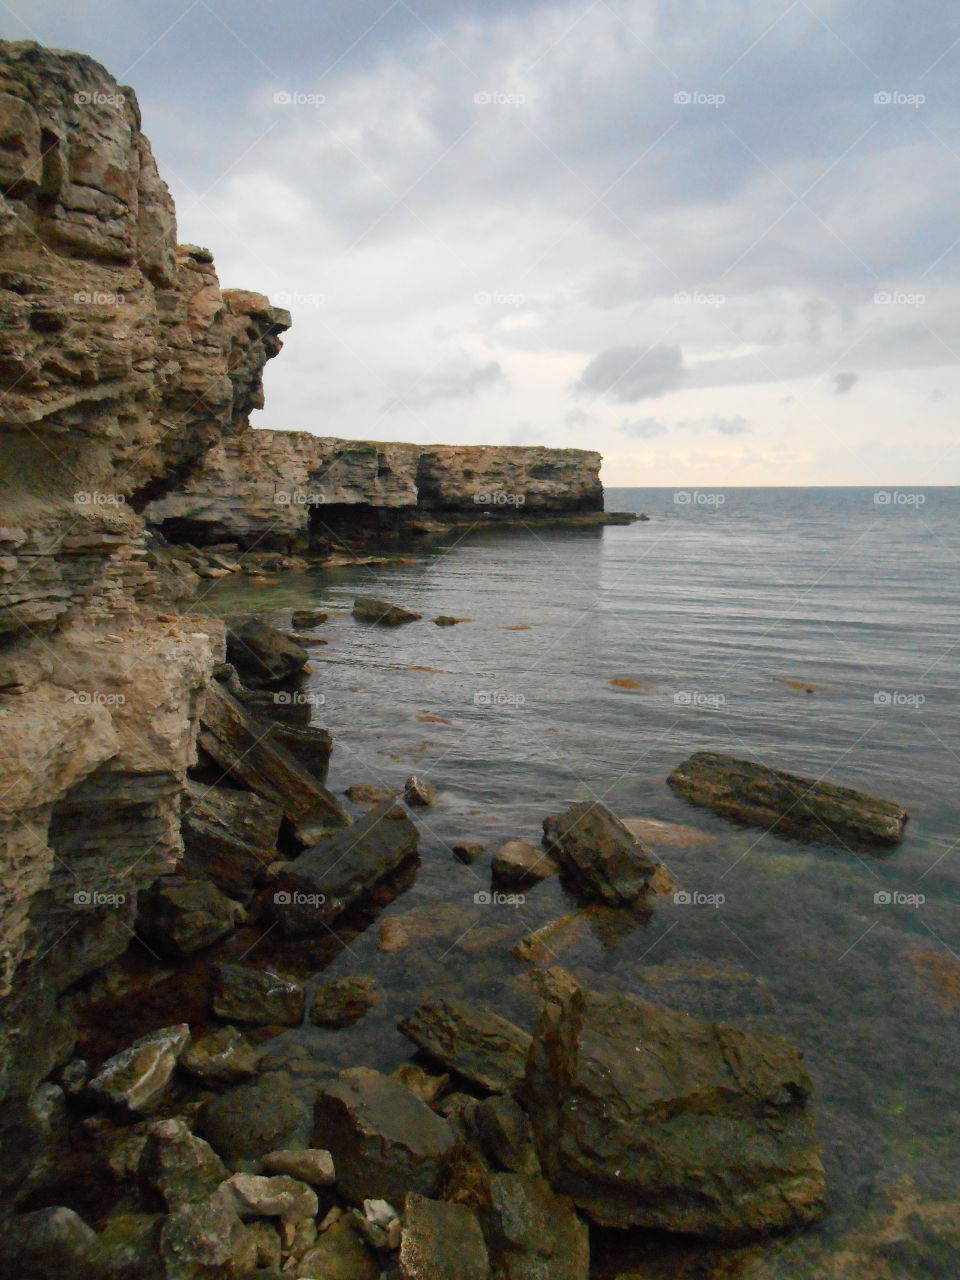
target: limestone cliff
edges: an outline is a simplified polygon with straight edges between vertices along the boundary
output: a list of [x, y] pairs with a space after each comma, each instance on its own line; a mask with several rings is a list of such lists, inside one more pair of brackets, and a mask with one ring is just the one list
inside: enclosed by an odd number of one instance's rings
[[418, 445], [320, 437], [304, 432], [250, 430], [225, 439], [206, 454], [202, 463], [177, 490], [148, 505], [146, 517], [174, 540], [199, 544], [235, 541], [246, 547], [274, 547], [309, 544], [320, 533], [367, 526], [400, 531], [424, 517], [460, 515], [478, 520], [521, 511], [530, 517], [603, 511], [603, 493], [599, 478], [601, 454], [584, 450], [502, 446]]
[[262, 367], [278, 350], [290, 317], [258, 294], [221, 290], [208, 251], [177, 245], [173, 205], [142, 132], [136, 97], [87, 56], [0, 42], [0, 744], [0, 995], [6, 998], [0, 1045], [0, 1128], [9, 1157], [0, 1176], [0, 1198], [30, 1164], [29, 1127], [19, 1127], [32, 1087], [71, 1051], [71, 1027], [58, 1008], [60, 992], [128, 946], [136, 891], [179, 857], [183, 773], [194, 758], [198, 704], [223, 644], [218, 623], [169, 613], [170, 576], [153, 550], [138, 509], [182, 480], [220, 437], [246, 429], [249, 412], [262, 403]]

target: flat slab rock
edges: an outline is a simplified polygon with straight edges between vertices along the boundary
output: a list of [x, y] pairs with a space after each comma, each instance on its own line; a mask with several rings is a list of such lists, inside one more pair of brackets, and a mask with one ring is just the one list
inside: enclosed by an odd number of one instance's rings
[[419, 1048], [443, 1065], [483, 1088], [496, 1093], [511, 1093], [523, 1078], [531, 1037], [517, 1026], [494, 1012], [468, 1001], [443, 998], [438, 1001], [421, 1005], [409, 1016], [398, 1023], [399, 1030]]
[[672, 892], [676, 885], [666, 868], [638, 838], [604, 804], [597, 802], [581, 802], [571, 806], [562, 814], [546, 818], [543, 823], [544, 843], [567, 877], [584, 896], [613, 904], [633, 903], [644, 900], [647, 894]]
[[782, 833], [830, 843], [890, 846], [900, 843], [909, 814], [897, 804], [860, 791], [775, 770], [769, 767], [713, 752], [697, 752], [668, 775], [667, 784], [691, 803], [712, 809], [728, 817]]
[[544, 1172], [556, 1192], [565, 1193], [600, 1226], [623, 1228], [636, 1226], [732, 1241], [808, 1224], [824, 1216], [825, 1183], [808, 1100], [812, 1086], [798, 1050], [781, 1038], [744, 1032], [729, 1024], [704, 1022], [664, 1007], [586, 990], [560, 972], [543, 1007], [530, 1056], [525, 1095]]

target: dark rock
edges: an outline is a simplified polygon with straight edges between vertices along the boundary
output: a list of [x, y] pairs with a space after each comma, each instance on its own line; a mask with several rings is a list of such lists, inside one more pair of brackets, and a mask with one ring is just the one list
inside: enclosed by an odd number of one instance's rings
[[309, 1012], [310, 1021], [317, 1026], [340, 1028], [352, 1025], [378, 1003], [381, 997], [380, 989], [373, 978], [360, 976], [332, 979], [322, 983], [315, 990]]
[[333, 1157], [339, 1191], [349, 1201], [359, 1206], [365, 1198], [383, 1198], [399, 1204], [409, 1190], [431, 1195], [435, 1192], [443, 1159], [455, 1143], [451, 1127], [419, 1099], [395, 1081], [372, 1070], [357, 1068], [341, 1072], [339, 1080], [325, 1088], [317, 1098], [314, 1116], [314, 1145], [329, 1150]]
[[558, 973], [539, 1020], [531, 1052], [525, 1090], [542, 1166], [553, 1188], [569, 1195], [598, 1225], [621, 1228], [635, 1226], [731, 1240], [817, 1221], [824, 1211], [824, 1183], [811, 1114], [806, 1105], [811, 1086], [799, 1052], [781, 1038], [744, 1032], [728, 1024], [702, 1022], [663, 1007], [585, 990]]
[[401, 1280], [489, 1280], [490, 1270], [486, 1245], [478, 1219], [469, 1209], [459, 1204], [435, 1201], [413, 1193], [406, 1196], [399, 1262]]
[[541, 1172], [531, 1124], [527, 1114], [512, 1096], [495, 1096], [478, 1103], [472, 1114], [472, 1123], [484, 1153], [495, 1165], [509, 1172], [538, 1176]]
[[226, 639], [227, 661], [233, 665], [244, 682], [252, 688], [269, 689], [278, 688], [296, 676], [308, 661], [308, 652], [275, 627], [258, 619], [251, 619], [232, 624], [227, 630]]
[[207, 690], [198, 738], [199, 744], [229, 776], [237, 779], [261, 797], [279, 806], [285, 816], [294, 824], [308, 812], [324, 806], [329, 810], [331, 825], [347, 825], [351, 820], [338, 801], [287, 751], [267, 740], [262, 728], [245, 713], [238, 702], [216, 682], [211, 682]]
[[55, 1206], [13, 1216], [0, 1226], [0, 1264], [3, 1275], [20, 1280], [31, 1280], [49, 1277], [58, 1280], [96, 1280], [97, 1274], [93, 1266], [92, 1253], [97, 1238], [94, 1230], [69, 1207]]
[[163, 1280], [159, 1248], [162, 1214], [122, 1213], [109, 1217], [98, 1235], [93, 1252], [97, 1277], [108, 1277], [112, 1280]]
[[190, 781], [188, 785], [189, 801], [183, 824], [184, 856], [182, 864], [184, 870], [203, 873], [223, 892], [245, 900], [252, 894], [254, 883], [276, 856], [276, 846], [283, 814], [281, 808], [248, 791], [208, 786]]
[[344, 793], [351, 802], [364, 805], [375, 805], [394, 801], [397, 795], [396, 791], [387, 788], [358, 783], [347, 788]]
[[481, 857], [486, 850], [486, 845], [479, 842], [465, 842], [453, 846], [453, 854], [458, 860], [466, 865], [471, 864]]
[[138, 896], [137, 932], [149, 946], [164, 955], [180, 958], [212, 945], [232, 933], [243, 911], [237, 903], [226, 897], [210, 882], [190, 880], [169, 875]]
[[133, 1114], [145, 1114], [161, 1098], [169, 1085], [179, 1058], [189, 1039], [189, 1028], [186, 1023], [162, 1028], [139, 1039], [126, 1049], [110, 1058], [90, 1082], [86, 1093], [92, 1101], [103, 1106], [122, 1108]]
[[295, 1274], [300, 1277], [320, 1277], [324, 1280], [378, 1280], [381, 1275], [381, 1266], [376, 1256], [369, 1248], [349, 1218], [345, 1217], [335, 1222], [319, 1236], [316, 1243], [299, 1261]]
[[489, 1010], [468, 1001], [442, 998], [438, 1001], [422, 1005], [398, 1024], [399, 1030], [419, 1048], [448, 1068], [491, 1092], [511, 1093], [523, 1078], [531, 1037], [512, 1023]]
[[297, 610], [292, 613], [292, 626], [296, 629], [317, 627], [327, 621], [329, 615], [325, 612], [317, 610]]
[[184, 1204], [166, 1218], [161, 1226], [160, 1247], [166, 1280], [240, 1280], [254, 1270], [257, 1254], [254, 1238], [248, 1233], [235, 1209], [233, 1198], [228, 1191], [221, 1188], [206, 1198]]
[[492, 873], [495, 880], [504, 885], [522, 885], [536, 883], [556, 873], [558, 868], [552, 857], [542, 849], [522, 840], [511, 840], [501, 845], [494, 855], [492, 862]]
[[831, 843], [851, 843], [890, 846], [900, 843], [908, 814], [898, 805], [863, 792], [779, 771], [714, 752], [697, 752], [668, 775], [668, 785], [692, 803], [712, 809], [724, 815], [749, 824], [762, 826], [780, 833]]
[[258, 1161], [268, 1152], [284, 1148], [308, 1147], [312, 1120], [312, 1099], [287, 1071], [271, 1071], [246, 1084], [240, 1085], [207, 1101], [198, 1115], [197, 1130], [229, 1165]]
[[490, 1209], [484, 1216], [484, 1227], [497, 1275], [510, 1280], [589, 1280], [589, 1243], [587, 1225], [579, 1218], [568, 1197], [556, 1195], [544, 1179], [512, 1173], [498, 1173], [491, 1177], [489, 1183]]
[[634, 903], [650, 892], [666, 892], [675, 887], [672, 877], [641, 841], [604, 805], [598, 802], [579, 802], [562, 814], [544, 819], [544, 843], [560, 864], [562, 869], [584, 895], [610, 903]]
[[257, 1054], [238, 1030], [231, 1026], [224, 1026], [209, 1031], [193, 1038], [180, 1059], [180, 1067], [207, 1086], [215, 1088], [228, 1087], [253, 1077], [257, 1070]]
[[463, 622], [471, 621], [471, 619], [465, 618], [461, 618], [449, 615], [439, 615], [432, 620], [435, 625], [445, 627], [453, 626]]
[[268, 739], [285, 750], [291, 755], [322, 784], [326, 784], [332, 747], [332, 737], [328, 730], [318, 726], [293, 726], [276, 724], [271, 727]]
[[294, 980], [271, 970], [243, 964], [221, 964], [217, 970], [212, 1001], [213, 1012], [222, 1019], [257, 1025], [299, 1026], [303, 1021], [305, 998], [302, 986]]
[[381, 880], [417, 854], [418, 832], [404, 810], [391, 803], [377, 808], [348, 830], [329, 837], [304, 853], [279, 873], [271, 909], [284, 935], [295, 936], [326, 932], [328, 924]]
[[423, 616], [397, 605], [369, 597], [357, 597], [354, 602], [352, 613], [356, 618], [387, 626], [395, 626], [418, 620]]
[[149, 1196], [151, 1192], [160, 1201], [155, 1207], [171, 1211], [183, 1204], [210, 1195], [229, 1175], [223, 1163], [207, 1143], [193, 1134], [182, 1118], [155, 1121], [148, 1128], [138, 1168], [141, 1185]]
[[436, 803], [437, 793], [433, 787], [412, 775], [405, 783], [404, 794], [404, 799], [407, 804], [413, 806], [430, 807]]

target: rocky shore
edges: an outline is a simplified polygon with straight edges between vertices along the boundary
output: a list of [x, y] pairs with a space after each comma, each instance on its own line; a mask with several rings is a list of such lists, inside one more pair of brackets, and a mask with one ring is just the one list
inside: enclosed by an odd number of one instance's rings
[[[0, 998], [0, 1275], [147, 1280], [378, 1280], [586, 1280], [610, 1237], [629, 1231], [726, 1247], [808, 1227], [826, 1213], [826, 1191], [802, 1051], [785, 1040], [583, 983], [555, 963], [559, 936], [582, 919], [646, 920], [683, 888], [644, 840], [659, 824], [627, 823], [598, 801], [543, 814], [543, 843], [507, 840], [493, 856], [491, 891], [512, 893], [557, 877], [574, 910], [511, 949], [536, 1011], [525, 1026], [489, 1005], [450, 997], [412, 1000], [398, 1022], [411, 1056], [393, 1072], [320, 1060], [282, 1039], [287, 1028], [349, 1028], [381, 1002], [376, 974], [323, 978], [331, 956], [413, 882], [431, 788], [414, 776], [401, 793], [327, 788], [332, 737], [297, 694], [324, 614], [299, 611], [284, 631], [251, 617], [226, 627], [193, 607], [205, 580], [359, 559], [352, 547], [370, 534], [423, 534], [486, 521], [601, 523], [622, 518], [604, 512], [595, 452], [380, 444], [250, 429], [266, 366], [291, 319], [259, 294], [221, 289], [208, 251], [177, 244], [173, 207], [141, 130], [136, 97], [89, 57], [0, 42], [0, 370], [5, 388], [0, 411]], [[694, 757], [670, 776], [677, 792], [739, 820], [896, 843], [907, 815], [890, 803], [713, 755]], [[425, 621], [390, 601], [358, 596], [350, 626], [399, 627]], [[451, 852], [468, 864], [483, 850], [467, 831]], [[379, 938], [383, 954], [406, 945], [397, 920]]]

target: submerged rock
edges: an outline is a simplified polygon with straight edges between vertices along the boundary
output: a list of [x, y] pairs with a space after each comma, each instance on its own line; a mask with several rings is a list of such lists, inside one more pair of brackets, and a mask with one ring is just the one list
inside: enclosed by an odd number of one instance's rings
[[499, 883], [505, 885], [522, 885], [536, 883], [556, 873], [558, 868], [553, 858], [541, 848], [522, 840], [512, 840], [506, 842], [499, 847], [493, 857], [492, 864], [492, 874]]
[[743, 1032], [732, 1025], [704, 1022], [660, 1006], [588, 991], [558, 972], [542, 1011], [530, 1056], [525, 1091], [542, 1166], [553, 1188], [569, 1195], [598, 1225], [621, 1228], [636, 1226], [730, 1240], [808, 1224], [823, 1216], [825, 1187], [812, 1116], [806, 1105], [812, 1087], [800, 1053], [782, 1038]]
[[93, 1101], [106, 1106], [120, 1107], [134, 1114], [144, 1114], [158, 1101], [169, 1085], [179, 1058], [189, 1040], [190, 1032], [186, 1023], [160, 1029], [141, 1038], [106, 1062], [88, 1085], [87, 1094]]
[[309, 1013], [310, 1021], [315, 1025], [334, 1028], [350, 1026], [361, 1018], [380, 1001], [381, 993], [374, 978], [360, 976], [333, 979], [321, 984], [314, 993]]
[[230, 1025], [214, 1029], [193, 1038], [180, 1059], [180, 1067], [207, 1086], [217, 1088], [229, 1086], [250, 1078], [257, 1073], [257, 1054], [238, 1030]]
[[512, 1023], [482, 1006], [464, 1000], [442, 999], [421, 1005], [408, 1017], [398, 1023], [399, 1030], [419, 1048], [443, 1065], [491, 1092], [510, 1093], [523, 1078], [531, 1037]]
[[422, 619], [421, 615], [403, 607], [370, 597], [357, 597], [354, 602], [352, 613], [355, 617], [381, 625], [394, 626]]
[[359, 1207], [366, 1198], [381, 1198], [399, 1204], [409, 1190], [432, 1196], [436, 1190], [443, 1159], [456, 1143], [452, 1128], [423, 1102], [396, 1081], [373, 1070], [355, 1068], [341, 1072], [339, 1080], [325, 1088], [316, 1099], [314, 1118], [314, 1138], [316, 1145], [328, 1149], [333, 1157], [339, 1190], [346, 1199]]
[[477, 1216], [463, 1205], [432, 1200], [412, 1192], [406, 1197], [399, 1260], [401, 1280], [488, 1280], [491, 1273], [486, 1244]]
[[353, 803], [365, 805], [376, 805], [396, 800], [397, 792], [389, 788], [363, 784], [356, 784], [347, 788], [344, 793]]
[[568, 877], [584, 895], [614, 904], [639, 902], [649, 893], [672, 891], [676, 886], [666, 869], [606, 806], [598, 802], [581, 802], [573, 805], [561, 815], [546, 818], [543, 824], [545, 845], [558, 861]]
[[249, 619], [231, 624], [226, 635], [226, 647], [227, 661], [232, 664], [244, 682], [252, 688], [278, 688], [292, 679], [303, 669], [309, 658], [307, 650], [292, 641], [286, 634], [260, 619]]
[[909, 814], [897, 804], [859, 791], [791, 774], [718, 753], [698, 751], [669, 775], [667, 783], [685, 799], [751, 825], [761, 825], [777, 832], [832, 843], [851, 842], [889, 846], [900, 843]]
[[216, 973], [212, 1004], [213, 1013], [222, 1018], [257, 1025], [299, 1026], [303, 1022], [305, 995], [302, 986], [295, 980], [271, 970], [243, 964], [221, 964]]

